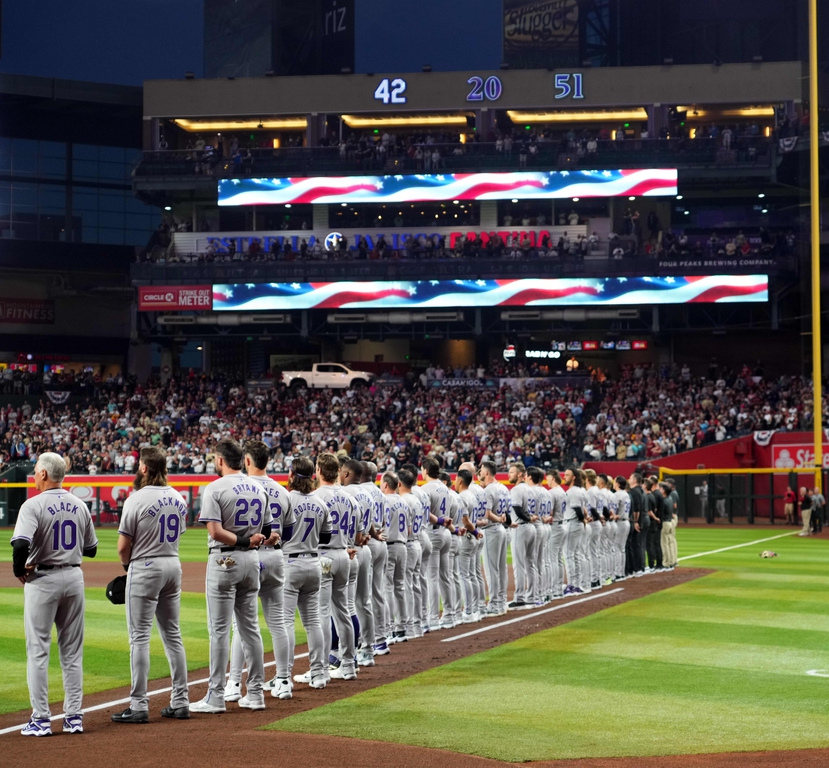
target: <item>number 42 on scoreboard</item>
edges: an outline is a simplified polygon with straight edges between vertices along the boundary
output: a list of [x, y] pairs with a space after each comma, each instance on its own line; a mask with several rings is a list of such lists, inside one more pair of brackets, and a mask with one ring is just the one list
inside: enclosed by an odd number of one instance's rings
[[407, 100], [405, 93], [407, 85], [404, 79], [396, 78], [391, 80], [384, 78], [380, 83], [374, 93], [375, 100], [381, 101], [385, 104], [405, 104]]

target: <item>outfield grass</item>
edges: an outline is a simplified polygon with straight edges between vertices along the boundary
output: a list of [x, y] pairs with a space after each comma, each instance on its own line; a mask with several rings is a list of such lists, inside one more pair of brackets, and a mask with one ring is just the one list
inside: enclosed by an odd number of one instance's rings
[[[354, 722], [372, 722], [371, 738], [445, 749], [509, 761], [612, 756], [633, 756], [818, 747], [829, 746], [828, 679], [807, 676], [807, 670], [829, 670], [829, 576], [825, 568], [829, 541], [789, 537], [686, 561], [688, 566], [718, 569], [714, 574], [429, 671], [269, 725], [277, 730], [354, 736]], [[752, 541], [775, 531], [716, 528], [679, 528], [680, 557]], [[766, 561], [758, 556], [763, 549], [774, 549], [781, 556]]]
[[[84, 689], [87, 694], [130, 685], [129, 649], [124, 606], [113, 606], [105, 597], [103, 588], [87, 588], [86, 593], [84, 660]], [[26, 709], [29, 705], [26, 677], [26, 659], [23, 629], [23, 589], [7, 588], [0, 591], [0, 714]], [[198, 593], [183, 593], [182, 599], [181, 626], [189, 670], [203, 668], [209, 664], [209, 649], [205, 595]], [[169, 670], [158, 631], [154, 628], [151, 643], [150, 679], [169, 677]], [[50, 702], [63, 702], [63, 689], [54, 631], [50, 663]], [[262, 616], [260, 607], [260, 625], [266, 650], [272, 649], [272, 641]], [[296, 624], [296, 643], [306, 643], [305, 633], [298, 618]], [[266, 675], [272, 670], [266, 667]], [[158, 706], [164, 706], [160, 698]]]

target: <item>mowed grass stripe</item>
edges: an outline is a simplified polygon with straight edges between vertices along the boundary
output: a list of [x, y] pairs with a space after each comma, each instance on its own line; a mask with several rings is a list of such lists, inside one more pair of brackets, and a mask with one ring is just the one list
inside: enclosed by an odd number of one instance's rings
[[[615, 606], [580, 620], [273, 724], [274, 729], [351, 736], [354, 722], [382, 722], [384, 727], [372, 730], [372, 738], [448, 749], [510, 761], [824, 747], [829, 745], [827, 701], [829, 681], [805, 675], [808, 669], [829, 669], [829, 605], [818, 598], [829, 553], [829, 542], [787, 536], [772, 543], [780, 557], [762, 560], [758, 555], [770, 542], [695, 558], [689, 565], [721, 569], [714, 574], [641, 599]], [[764, 531], [679, 528], [680, 553], [704, 552], [764, 538]]]
[[[84, 693], [93, 693], [130, 685], [129, 646], [124, 607], [113, 605], [106, 600], [102, 589], [86, 589], [84, 657]], [[23, 618], [23, 590], [11, 588], [0, 589], [0, 670], [0, 714], [22, 710], [30, 707], [26, 679], [26, 660]], [[207, 627], [205, 595], [198, 593], [182, 593], [181, 627], [189, 670], [205, 668], [209, 661], [209, 639]], [[151, 656], [150, 679], [169, 677], [169, 669], [158, 632], [154, 626], [150, 649]], [[63, 702], [63, 690], [55, 630], [50, 657], [50, 702]], [[272, 640], [264, 621], [260, 607], [260, 624], [266, 651], [272, 650]], [[296, 625], [296, 643], [306, 643], [305, 632], [297, 618]]]

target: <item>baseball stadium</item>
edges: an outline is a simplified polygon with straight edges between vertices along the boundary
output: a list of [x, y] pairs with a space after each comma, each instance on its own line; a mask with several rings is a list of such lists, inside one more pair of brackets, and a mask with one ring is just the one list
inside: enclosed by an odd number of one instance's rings
[[829, 515], [829, 399], [825, 396], [822, 255], [829, 241], [824, 195], [829, 169], [829, 16], [816, 0], [547, 0], [324, 0], [138, 0], [113, 6], [45, 0], [38, 19], [19, 3], [0, 6], [0, 538], [0, 766], [59, 765], [63, 768], [248, 765], [462, 768], [529, 763], [544, 768], [795, 766], [829, 764]]

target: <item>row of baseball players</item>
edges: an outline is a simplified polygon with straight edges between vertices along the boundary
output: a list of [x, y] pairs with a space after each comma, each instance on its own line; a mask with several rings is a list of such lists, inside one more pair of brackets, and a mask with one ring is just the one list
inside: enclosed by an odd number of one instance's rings
[[[287, 490], [266, 475], [267, 446], [254, 440], [243, 446], [225, 439], [216, 445], [218, 479], [205, 488], [199, 520], [208, 527], [207, 603], [210, 644], [210, 683], [204, 700], [189, 704], [185, 654], [179, 626], [181, 574], [177, 545], [186, 525], [187, 503], [166, 481], [166, 457], [160, 448], [142, 449], [134, 492], [126, 502], [119, 529], [118, 554], [127, 571], [126, 602], [132, 685], [130, 707], [111, 717], [116, 723], [148, 722], [149, 637], [154, 617], [157, 622], [173, 676], [171, 704], [160, 713], [165, 717], [188, 718], [191, 712], [223, 713], [229, 700], [251, 709], [264, 709], [266, 690], [277, 699], [290, 699], [295, 680], [321, 689], [332, 679], [355, 680], [358, 668], [389, 652], [389, 644], [507, 612], [507, 543], [511, 533], [516, 594], [509, 608], [533, 607], [568, 594], [585, 592], [636, 572], [641, 518], [651, 514], [639, 500], [637, 477], [615, 479], [613, 491], [606, 476], [568, 469], [563, 480], [555, 471], [545, 477], [538, 468], [510, 467], [511, 492], [496, 479], [494, 464], [482, 463], [474, 483], [472, 465], [462, 465], [453, 484], [433, 458], [422, 462], [424, 485], [418, 487], [416, 466], [384, 474], [376, 486], [376, 466], [321, 453], [315, 466], [306, 457], [293, 461]], [[51, 626], [56, 623], [65, 685], [64, 732], [82, 733], [83, 578], [78, 567], [82, 556], [94, 556], [97, 545], [87, 509], [61, 487], [65, 465], [56, 454], [43, 454], [34, 470], [39, 496], [23, 504], [13, 538], [15, 574], [23, 581], [32, 716], [23, 735], [50, 735], [47, 672]], [[293, 678], [294, 616], [298, 608], [308, 639], [310, 670]], [[266, 683], [256, 601], [259, 597], [273, 641], [277, 675]], [[670, 531], [662, 524], [663, 548], [670, 554]], [[246, 694], [241, 693], [243, 664], [248, 663]]]

